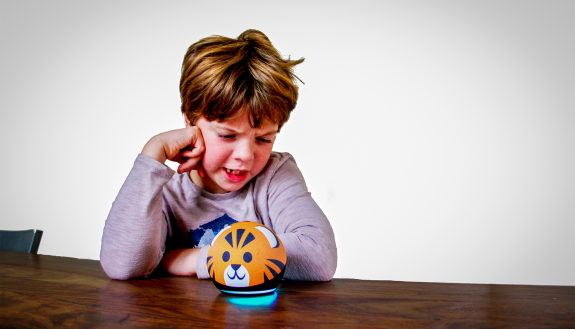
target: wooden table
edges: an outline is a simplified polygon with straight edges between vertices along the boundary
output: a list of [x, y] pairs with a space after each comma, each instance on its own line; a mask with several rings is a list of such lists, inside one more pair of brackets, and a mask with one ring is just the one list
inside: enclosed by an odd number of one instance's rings
[[224, 295], [217, 290], [210, 281], [187, 277], [164, 277], [125, 281], [110, 280], [103, 271], [98, 261], [0, 251], [0, 328], [56, 327], [152, 327], [159, 328], [182, 327], [354, 327], [419, 328], [423, 327], [486, 328], [496, 327], [515, 328], [575, 328], [575, 286], [533, 286], [424, 283], [338, 279], [323, 283], [283, 282], [275, 295], [255, 298]]

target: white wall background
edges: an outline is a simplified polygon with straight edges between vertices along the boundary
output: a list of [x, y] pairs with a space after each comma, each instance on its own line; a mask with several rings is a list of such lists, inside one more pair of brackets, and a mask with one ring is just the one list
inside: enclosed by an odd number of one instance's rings
[[179, 110], [178, 85], [181, 61], [188, 46], [202, 37], [215, 34], [235, 37], [248, 28], [261, 29], [284, 55], [307, 60], [296, 69], [302, 81], [298, 106], [280, 135], [275, 150], [292, 152], [298, 161], [314, 197], [332, 221], [339, 249], [339, 266], [335, 277], [413, 281], [575, 285], [575, 1], [566, 1], [224, 1], [56, 1], [0, 0], [0, 228], [5, 229], [37, 228], [45, 231], [39, 253], [98, 259], [103, 224], [117, 192], [145, 142], [156, 133], [184, 126]]

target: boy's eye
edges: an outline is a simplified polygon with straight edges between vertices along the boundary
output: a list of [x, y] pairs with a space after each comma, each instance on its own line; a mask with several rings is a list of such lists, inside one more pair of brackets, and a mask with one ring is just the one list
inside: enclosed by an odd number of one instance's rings
[[235, 137], [235, 135], [230, 135], [218, 134], [218, 137], [225, 139], [231, 139]]
[[258, 141], [264, 143], [271, 143], [271, 140], [263, 138], [257, 138]]

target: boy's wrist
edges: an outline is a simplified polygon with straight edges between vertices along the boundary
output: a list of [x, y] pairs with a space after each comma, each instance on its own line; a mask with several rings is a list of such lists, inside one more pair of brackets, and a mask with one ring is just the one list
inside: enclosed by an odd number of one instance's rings
[[154, 136], [148, 141], [142, 150], [141, 154], [145, 155], [163, 164], [166, 162], [167, 158], [165, 154], [163, 145], [159, 139], [159, 136]]
[[162, 265], [169, 274], [181, 276], [193, 276], [197, 274], [196, 264], [201, 248], [192, 248], [190, 249], [179, 249], [170, 251], [164, 255], [162, 261]]

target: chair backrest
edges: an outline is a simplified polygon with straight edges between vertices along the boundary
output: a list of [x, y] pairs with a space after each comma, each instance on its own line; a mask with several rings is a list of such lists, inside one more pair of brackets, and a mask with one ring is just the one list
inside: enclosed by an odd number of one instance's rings
[[42, 236], [43, 232], [44, 231], [31, 229], [30, 230], [18, 231], [4, 231], [0, 230], [0, 250], [23, 252], [35, 254], [37, 253]]

